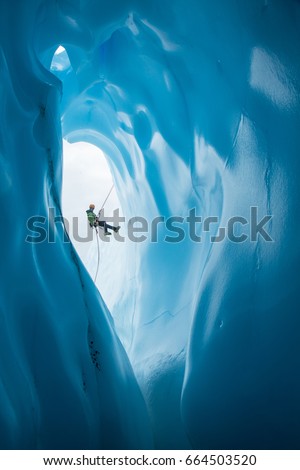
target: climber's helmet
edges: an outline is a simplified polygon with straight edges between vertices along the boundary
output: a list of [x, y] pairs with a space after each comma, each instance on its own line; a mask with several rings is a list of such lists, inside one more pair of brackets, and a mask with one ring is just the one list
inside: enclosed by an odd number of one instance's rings
[[93, 210], [95, 209], [95, 205], [94, 204], [90, 204], [89, 207], [92, 211]]

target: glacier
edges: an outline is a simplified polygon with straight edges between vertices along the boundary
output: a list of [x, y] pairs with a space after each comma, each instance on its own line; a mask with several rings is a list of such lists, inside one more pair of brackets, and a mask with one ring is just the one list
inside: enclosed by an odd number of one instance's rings
[[[300, 2], [295, 0], [166, 0], [162, 2], [155, 0], [55, 0], [0, 0], [0, 115], [0, 193], [2, 214], [1, 247], [0, 354], [0, 449], [300, 449], [300, 322], [299, 225], [300, 123]], [[166, 227], [159, 223], [157, 240], [134, 243], [127, 240], [115, 253], [110, 245], [104, 246], [118, 272], [107, 269], [107, 281], [97, 287], [72, 244], [68, 243], [63, 223], [50, 223], [46, 242], [28, 243], [28, 220], [35, 215], [49, 222], [49, 207], [61, 216], [62, 160], [62, 137], [69, 142], [86, 141], [105, 151], [126, 221], [140, 216], [150, 221], [158, 217], [186, 217], [191, 209], [203, 219], [217, 217], [210, 232], [198, 223], [196, 230], [201, 243], [186, 237], [179, 243], [165, 242]], [[218, 244], [210, 241], [233, 216], [248, 219], [253, 207], [257, 208], [259, 219], [271, 214], [268, 229], [272, 242], [260, 237], [239, 243], [226, 238]], [[55, 54], [60, 45], [65, 52]]]

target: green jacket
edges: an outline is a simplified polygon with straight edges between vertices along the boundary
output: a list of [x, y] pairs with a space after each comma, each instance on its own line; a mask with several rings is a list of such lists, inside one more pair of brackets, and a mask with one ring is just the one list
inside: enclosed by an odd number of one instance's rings
[[93, 227], [95, 222], [96, 222], [97, 217], [95, 213], [94, 213], [92, 209], [89, 209], [86, 211], [89, 223], [91, 227]]

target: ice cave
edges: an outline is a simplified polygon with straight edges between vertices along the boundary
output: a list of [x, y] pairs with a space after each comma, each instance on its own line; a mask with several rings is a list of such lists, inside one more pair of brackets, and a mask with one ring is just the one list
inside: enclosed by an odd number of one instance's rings
[[[300, 2], [296, 0], [0, 0], [0, 199], [1, 203], [0, 390], [0, 449], [299, 449], [300, 443], [300, 209]], [[121, 231], [125, 239], [122, 243], [100, 244], [105, 253], [99, 282], [94, 283], [92, 269], [81, 258], [66, 232], [61, 204], [63, 152], [63, 138], [69, 143], [87, 142], [105, 152], [124, 220]], [[136, 237], [141, 237], [140, 220], [145, 220], [149, 229], [143, 240], [130, 239], [127, 228], [137, 228]]]

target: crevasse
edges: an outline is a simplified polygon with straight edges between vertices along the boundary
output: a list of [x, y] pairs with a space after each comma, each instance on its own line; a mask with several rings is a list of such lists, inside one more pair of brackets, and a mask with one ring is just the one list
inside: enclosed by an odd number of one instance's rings
[[[295, 0], [255, 0], [237, 1], [175, 0], [155, 1], [29, 0], [25, 2], [0, 0], [0, 51], [0, 192], [2, 215], [1, 245], [0, 356], [0, 445], [1, 449], [98, 448], [142, 449], [153, 448], [191, 448], [214, 449], [298, 448], [300, 432], [299, 377], [300, 356], [299, 281], [299, 169], [300, 3]], [[199, 216], [219, 218], [208, 233], [200, 223], [196, 231], [201, 243], [187, 237], [180, 243], [165, 243], [166, 228], [160, 224], [157, 242], [129, 243], [122, 264], [126, 266], [112, 292], [114, 306], [110, 312], [71, 244], [63, 243], [64, 227], [58, 224], [48, 227], [57, 243], [26, 243], [28, 219], [35, 215], [48, 219], [50, 206], [60, 215], [61, 188], [62, 136], [71, 142], [83, 140], [97, 145], [106, 151], [125, 218], [186, 217], [192, 208]], [[235, 215], [249, 220], [252, 207], [257, 207], [258, 217], [273, 215], [268, 228], [272, 243], [261, 238], [235, 243], [227, 238], [216, 244], [209, 239]], [[53, 55], [60, 44], [67, 50], [53, 65]]]

